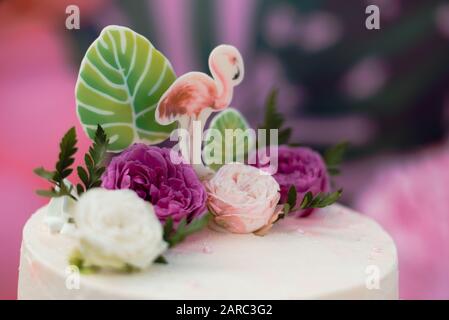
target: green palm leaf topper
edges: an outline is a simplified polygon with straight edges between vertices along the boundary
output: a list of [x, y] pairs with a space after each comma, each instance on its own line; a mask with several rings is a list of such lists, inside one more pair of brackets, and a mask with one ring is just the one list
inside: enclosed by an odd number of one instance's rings
[[102, 126], [110, 140], [109, 151], [117, 152], [121, 151], [133, 143], [139, 141], [155, 144], [165, 140], [176, 125], [163, 126], [155, 121], [155, 109], [160, 98], [174, 81], [176, 77], [169, 61], [144, 37], [128, 28], [119, 26], [107, 26], [102, 31], [99, 37], [91, 44], [82, 61], [75, 90], [77, 113], [81, 123], [89, 137], [93, 140], [98, 123]]
[[[247, 155], [247, 153], [253, 149], [255, 145], [255, 137], [252, 135], [241, 134], [248, 131], [245, 131], [250, 128], [247, 122], [241, 113], [232, 107], [231, 106], [214, 117], [208, 128], [218, 130], [219, 135], [215, 136], [209, 130], [206, 135], [205, 142], [206, 147], [203, 156], [206, 164], [213, 170], [218, 170], [223, 164], [236, 161], [240, 159], [243, 160]], [[230, 130], [230, 134], [226, 134], [226, 129]]]

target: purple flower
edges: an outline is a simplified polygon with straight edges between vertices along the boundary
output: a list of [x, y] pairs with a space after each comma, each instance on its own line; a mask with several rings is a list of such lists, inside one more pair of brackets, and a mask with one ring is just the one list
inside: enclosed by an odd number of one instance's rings
[[186, 217], [188, 222], [205, 212], [207, 195], [204, 187], [189, 164], [174, 164], [170, 158], [170, 149], [140, 144], [134, 144], [117, 156], [113, 158], [102, 177], [102, 186], [107, 189], [130, 189], [136, 192], [139, 197], [152, 203], [160, 221], [164, 222], [168, 217], [172, 217], [175, 223]]
[[[306, 193], [310, 191], [314, 196], [321, 192], [328, 192], [330, 188], [329, 184], [330, 180], [325, 163], [318, 153], [309, 148], [303, 147], [295, 147], [281, 146], [277, 147], [271, 146], [269, 150], [265, 149], [259, 149], [257, 153], [252, 155], [251, 160], [252, 165], [261, 168], [266, 168], [270, 167], [270, 171], [274, 173], [274, 177], [279, 184], [281, 194], [280, 203], [285, 203], [287, 200], [288, 191], [293, 184], [297, 188], [297, 204], [301, 201]], [[296, 211], [298, 216], [306, 216], [312, 213], [313, 209]], [[277, 169], [274, 160], [269, 160], [276, 156], [277, 150]]]

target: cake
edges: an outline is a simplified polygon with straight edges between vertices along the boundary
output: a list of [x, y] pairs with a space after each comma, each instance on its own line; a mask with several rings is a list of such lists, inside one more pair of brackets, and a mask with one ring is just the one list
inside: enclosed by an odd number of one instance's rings
[[[390, 236], [373, 220], [337, 204], [318, 211], [306, 219], [288, 218], [278, 224], [274, 230], [264, 237], [216, 232], [206, 228], [167, 254], [168, 265], [152, 265], [149, 269], [139, 273], [129, 274], [106, 273], [81, 275], [79, 289], [67, 287], [68, 271], [67, 256], [76, 243], [70, 236], [50, 233], [43, 223], [46, 208], [39, 209], [29, 220], [24, 228], [19, 278], [18, 299], [398, 299], [398, 270], [396, 248]], [[370, 284], [373, 276], [378, 278], [378, 287], [375, 281]]]
[[[51, 198], [48, 204], [34, 213], [24, 227], [19, 276], [18, 299], [396, 299], [398, 295], [397, 257], [394, 242], [376, 222], [337, 204], [343, 189], [334, 190], [332, 176], [338, 174], [346, 143], [331, 147], [322, 154], [305, 146], [295, 146], [289, 143], [291, 128], [285, 128], [283, 115], [277, 111], [276, 91], [268, 94], [263, 123], [255, 130], [238, 110], [229, 106], [232, 100], [234, 87], [240, 84], [244, 76], [243, 59], [238, 49], [230, 45], [220, 45], [213, 49], [209, 58], [210, 75], [193, 71], [177, 77], [168, 59], [144, 37], [125, 27], [107, 26], [91, 45], [82, 61], [75, 90], [77, 114], [83, 129], [93, 143], [82, 157], [84, 163], [74, 167], [77, 150], [77, 133], [74, 126], [60, 140], [58, 158], [53, 169], [37, 168], [33, 171], [51, 185], [50, 189], [36, 191], [39, 195]], [[206, 130], [206, 119], [215, 113]]]

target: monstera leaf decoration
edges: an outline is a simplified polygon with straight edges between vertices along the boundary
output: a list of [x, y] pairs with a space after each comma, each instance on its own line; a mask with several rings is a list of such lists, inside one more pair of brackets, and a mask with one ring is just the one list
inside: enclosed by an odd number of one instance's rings
[[98, 123], [102, 126], [110, 138], [109, 150], [117, 153], [136, 141], [143, 141], [153, 145], [166, 139], [174, 128], [174, 125], [164, 126], [155, 121], [155, 109], [160, 98], [174, 81], [176, 77], [170, 63], [146, 38], [126, 27], [114, 26], [108, 26], [102, 30], [101, 34], [91, 45], [82, 61], [76, 87], [76, 103], [78, 116], [89, 137], [93, 139]]
[[[211, 129], [206, 132], [205, 143], [206, 147], [204, 151], [203, 158], [208, 166], [214, 170], [218, 170], [223, 164], [240, 160], [240, 162], [247, 157], [247, 155], [255, 146], [255, 135], [245, 134], [251, 132], [249, 125], [241, 113], [235, 109], [230, 107], [220, 113], [212, 119], [209, 128], [217, 131], [215, 135]], [[225, 134], [227, 129], [230, 134]]]

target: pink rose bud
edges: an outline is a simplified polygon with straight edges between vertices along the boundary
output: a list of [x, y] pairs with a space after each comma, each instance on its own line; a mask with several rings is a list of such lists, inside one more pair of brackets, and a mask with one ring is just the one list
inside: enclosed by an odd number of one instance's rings
[[258, 168], [238, 163], [234, 163], [225, 165], [219, 169], [212, 179], [206, 182], [206, 188], [208, 195], [207, 205], [214, 216], [214, 222], [219, 226], [233, 233], [249, 233], [256, 232], [261, 229], [266, 230], [271, 226], [279, 212], [277, 205], [280, 199], [279, 186], [275, 179]]

